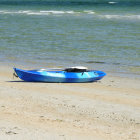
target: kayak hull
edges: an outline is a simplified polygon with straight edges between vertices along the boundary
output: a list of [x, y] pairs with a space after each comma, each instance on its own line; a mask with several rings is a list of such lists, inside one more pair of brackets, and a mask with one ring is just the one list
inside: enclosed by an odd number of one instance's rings
[[84, 72], [74, 72], [58, 71], [49, 71], [33, 70], [24, 70], [16, 68], [14, 68], [14, 70], [17, 76], [22, 80], [29, 82], [45, 82], [62, 83], [78, 83], [93, 82], [101, 79], [107, 74], [101, 71], [98, 71], [92, 70]]

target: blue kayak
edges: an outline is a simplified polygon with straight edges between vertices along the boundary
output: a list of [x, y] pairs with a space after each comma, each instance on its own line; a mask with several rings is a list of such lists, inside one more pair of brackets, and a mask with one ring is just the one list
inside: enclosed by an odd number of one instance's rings
[[85, 68], [73, 67], [69, 67], [71, 68], [61, 69], [63, 70], [53, 69], [48, 69], [30, 70], [24, 70], [16, 68], [14, 68], [15, 73], [13, 74], [15, 75], [21, 79], [28, 82], [46, 82], [63, 83], [76, 83], [93, 82], [101, 79], [107, 74], [101, 71], [95, 70], [88, 70], [84, 67]]

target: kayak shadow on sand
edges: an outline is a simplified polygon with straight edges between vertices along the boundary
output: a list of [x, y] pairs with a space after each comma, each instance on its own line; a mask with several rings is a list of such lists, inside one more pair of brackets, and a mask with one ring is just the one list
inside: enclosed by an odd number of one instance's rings
[[[6, 81], [4, 82], [15, 83], [53, 83], [51, 84], [55, 83], [54, 84], [56, 83], [61, 84], [59, 83], [63, 84], [80, 84], [76, 83], [72, 82], [70, 83], [66, 82], [68, 83], [64, 82], [40, 82], [36, 81], [38, 82], [32, 81], [24, 81], [20, 80], [22, 81], [16, 80], [12, 80], [14, 81]], [[83, 83], [100, 83], [102, 81], [100, 81], [96, 80], [98, 81], [88, 82], [84, 82], [80, 83], [81, 85]]]
[[[18, 83], [26, 83], [26, 81], [13, 80], [14, 81], [5, 81], [5, 82]], [[29, 83], [29, 82], [28, 81], [28, 83]]]

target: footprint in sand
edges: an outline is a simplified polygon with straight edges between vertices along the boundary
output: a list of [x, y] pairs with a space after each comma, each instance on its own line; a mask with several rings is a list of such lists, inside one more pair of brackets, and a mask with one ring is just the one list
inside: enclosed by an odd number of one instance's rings
[[16, 131], [21, 130], [17, 127], [12, 127], [14, 128], [9, 128], [11, 129], [7, 131], [5, 127], [5, 134], [8, 135], [18, 134], [18, 132]]
[[5, 133], [5, 134], [10, 135], [15, 134], [19, 134], [13, 131], [8, 131], [6, 132]]

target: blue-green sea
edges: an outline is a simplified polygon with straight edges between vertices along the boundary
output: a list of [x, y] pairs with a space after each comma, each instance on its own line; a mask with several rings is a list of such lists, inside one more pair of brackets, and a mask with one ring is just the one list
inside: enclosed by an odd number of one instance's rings
[[0, 62], [5, 63], [10, 63], [14, 65], [22, 65], [23, 67], [29, 65], [32, 67], [44, 67], [44, 68], [52, 66], [64, 67], [82, 65], [94, 69], [102, 70], [108, 73], [119, 73], [135, 75], [140, 75], [140, 1], [136, 0], [1, 0], [0, 3]]

